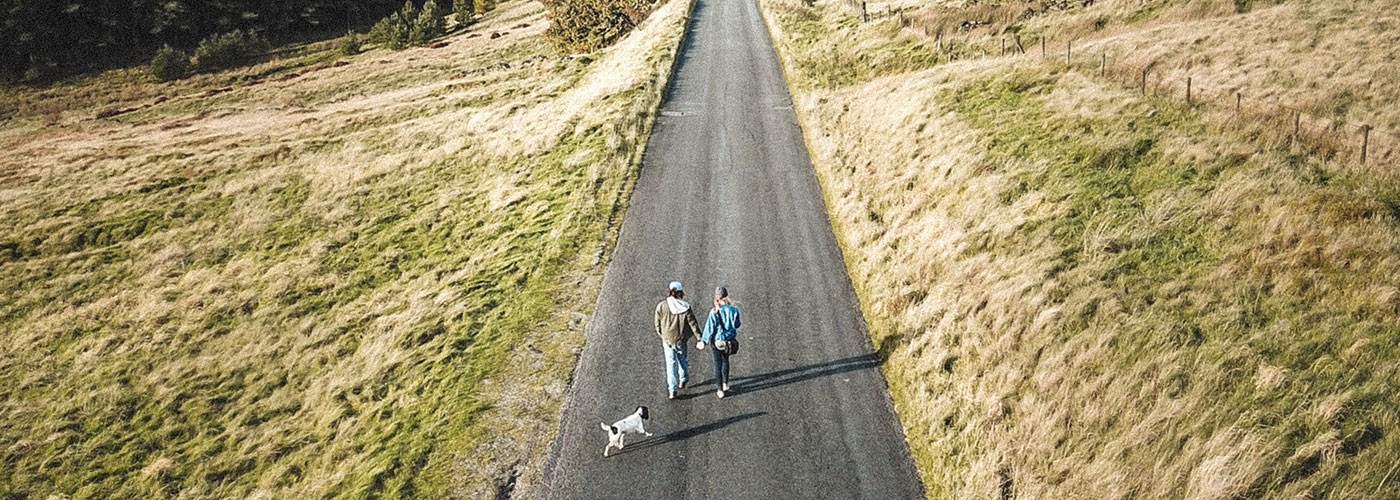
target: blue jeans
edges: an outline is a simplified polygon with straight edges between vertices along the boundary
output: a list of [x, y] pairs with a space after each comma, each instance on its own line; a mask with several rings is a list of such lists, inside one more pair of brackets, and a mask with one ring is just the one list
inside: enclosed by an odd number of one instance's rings
[[666, 346], [663, 342], [663, 354], [665, 359], [667, 383], [670, 392], [677, 392], [681, 382], [687, 380], [688, 373], [687, 348], [683, 340], [674, 347]]

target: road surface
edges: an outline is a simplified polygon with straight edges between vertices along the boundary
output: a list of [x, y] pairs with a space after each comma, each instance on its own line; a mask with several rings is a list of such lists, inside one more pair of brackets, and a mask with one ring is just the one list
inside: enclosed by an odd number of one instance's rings
[[[826, 215], [822, 198], [769, 35], [753, 0], [697, 0], [672, 82], [643, 158], [643, 166], [606, 275], [544, 477], [542, 497], [563, 499], [918, 498], [924, 497]], [[709, 352], [690, 349], [690, 385], [677, 400], [667, 400], [661, 344], [651, 329], [653, 309], [671, 280], [681, 280], [702, 324], [715, 286], [725, 285], [742, 311], [741, 351], [732, 358], [730, 394], [716, 398]], [[621, 419], [640, 405], [649, 406], [651, 439], [633, 438], [622, 452], [603, 458], [607, 435], [597, 424]]]

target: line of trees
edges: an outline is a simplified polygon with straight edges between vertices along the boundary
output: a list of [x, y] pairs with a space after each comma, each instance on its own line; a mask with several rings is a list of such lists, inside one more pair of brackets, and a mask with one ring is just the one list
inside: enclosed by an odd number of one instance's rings
[[[414, 0], [0, 0], [0, 82], [42, 83], [79, 72], [150, 62], [155, 73], [163, 80], [179, 78], [194, 70], [217, 69], [247, 60], [246, 47], [264, 47], [272, 41], [349, 31], [345, 51], [358, 51], [361, 40], [353, 29], [378, 20], [367, 41], [395, 49], [416, 45], [443, 33], [442, 20], [450, 13], [461, 27], [471, 23], [472, 17], [494, 8], [498, 0], [424, 0], [423, 7], [414, 8]], [[542, 0], [552, 22], [547, 34], [564, 50], [591, 51], [616, 42], [650, 14], [658, 0]], [[218, 61], [206, 61], [192, 68], [188, 54], [212, 50]], [[222, 62], [224, 54], [239, 60]]]
[[[403, 0], [0, 0], [0, 80], [9, 81], [41, 82], [76, 72], [146, 61], [161, 46], [193, 48], [201, 41], [212, 36], [236, 31], [255, 32], [274, 40], [307, 34], [340, 33], [362, 23], [377, 20], [398, 10]], [[430, 0], [442, 3], [443, 10], [453, 7], [450, 0]]]

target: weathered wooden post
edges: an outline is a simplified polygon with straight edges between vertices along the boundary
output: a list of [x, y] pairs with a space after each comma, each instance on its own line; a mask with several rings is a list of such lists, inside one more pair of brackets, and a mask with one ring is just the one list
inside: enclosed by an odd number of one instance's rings
[[1147, 76], [1150, 69], [1146, 67], [1142, 69], [1141, 74], [1140, 84], [1141, 88], [1141, 92], [1146, 96], [1146, 90]]
[[1369, 136], [1372, 126], [1367, 124], [1361, 126], [1361, 129], [1363, 137], [1360, 155], [1360, 163], [1364, 165], [1367, 161], [1368, 148], [1369, 144]]
[[868, 22], [869, 20], [866, 1], [862, 0], [860, 4], [861, 11], [861, 15], [862, 23]]
[[1186, 82], [1186, 101], [1188, 106], [1192, 105], [1192, 78], [1188, 76]]
[[1100, 77], [1104, 77], [1106, 73], [1106, 53], [1101, 55]]
[[1293, 142], [1295, 143], [1299, 142], [1300, 137], [1301, 123], [1301, 110], [1295, 112], [1295, 120], [1293, 134], [1292, 133]]
[[1242, 92], [1237, 92], [1236, 97], [1236, 103], [1235, 112], [1237, 115], [1241, 113]]
[[1071, 60], [1072, 40], [1066, 42], [1066, 51], [1065, 64], [1068, 65], [1070, 64]]
[[1042, 58], [1046, 58], [1046, 42], [1045, 38], [1042, 37], [1041, 42], [1041, 52]]

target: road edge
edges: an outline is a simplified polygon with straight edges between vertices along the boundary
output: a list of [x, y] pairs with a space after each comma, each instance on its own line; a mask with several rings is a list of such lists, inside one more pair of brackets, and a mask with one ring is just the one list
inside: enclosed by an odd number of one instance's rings
[[611, 264], [632, 197], [635, 192], [635, 182], [639, 177], [644, 166], [643, 162], [660, 109], [666, 98], [671, 93], [674, 82], [673, 77], [680, 62], [679, 53], [689, 40], [694, 7], [697, 0], [679, 0], [686, 2], [681, 24], [682, 32], [669, 55], [671, 60], [664, 74], [660, 75], [657, 87], [661, 90], [649, 112], [641, 139], [630, 160], [631, 184], [625, 195], [619, 197], [620, 203], [614, 210], [618, 220], [608, 231], [604, 245], [611, 246], [612, 250], [605, 252], [600, 264], [605, 268], [593, 301], [593, 307], [583, 328], [584, 344], [567, 381], [567, 386], [548, 454], [541, 471], [540, 482], [535, 492], [535, 498], [549, 498], [553, 490], [554, 474], [557, 468], [562, 443], [559, 439], [566, 424], [564, 417], [574, 403], [578, 389], [577, 376], [585, 351], [595, 344], [591, 341], [597, 332], [592, 319], [602, 298], [601, 292], [612, 278], [614, 272]]
[[766, 0], [753, 0], [757, 6], [759, 14], [768, 32], [774, 52], [782, 73], [784, 86], [793, 104], [792, 109], [797, 119], [795, 124], [801, 134], [804, 147], [808, 152], [809, 163], [822, 193], [822, 203], [827, 222], [827, 228], [831, 233], [844, 267], [842, 277], [856, 301], [856, 310], [861, 312], [857, 322], [864, 345], [880, 359], [877, 367], [879, 371], [884, 405], [895, 418], [895, 428], [899, 433], [904, 446], [902, 451], [909, 461], [917, 483], [924, 498], [928, 498], [928, 489], [924, 482], [923, 475], [914, 459], [904, 420], [894, 404], [889, 377], [885, 371], [885, 360], [873, 342], [866, 317], [869, 313], [864, 297], [851, 278], [849, 253], [845, 243], [836, 232], [836, 220], [832, 218], [833, 209], [828, 189], [823, 177], [812, 162], [812, 145], [807, 133], [809, 117], [798, 104], [791, 80], [791, 61], [781, 49], [775, 33], [784, 33], [769, 14]]

